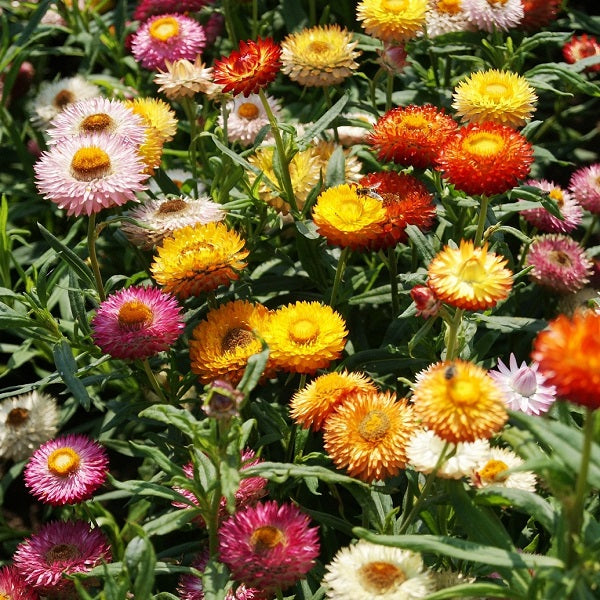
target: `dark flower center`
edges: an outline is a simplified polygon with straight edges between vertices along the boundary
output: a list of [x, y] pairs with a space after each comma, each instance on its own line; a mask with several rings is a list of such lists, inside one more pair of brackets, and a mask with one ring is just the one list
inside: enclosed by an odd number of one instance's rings
[[250, 544], [256, 553], [261, 554], [270, 550], [283, 543], [285, 538], [283, 532], [279, 529], [273, 526], [268, 525], [266, 526], [261, 526], [254, 530], [250, 538]]
[[400, 568], [393, 564], [381, 561], [374, 561], [364, 565], [359, 568], [359, 574], [363, 587], [369, 592], [375, 595], [382, 595], [394, 589], [408, 579], [405, 574]]
[[56, 108], [62, 109], [69, 104], [70, 104], [75, 100], [75, 96], [71, 91], [64, 89], [59, 91], [54, 98], [53, 103]]
[[104, 131], [108, 129], [113, 125], [113, 121], [110, 116], [105, 113], [99, 113], [87, 116], [81, 123], [81, 129], [87, 132], [91, 132]]
[[242, 328], [233, 328], [228, 331], [223, 338], [221, 345], [223, 352], [227, 352], [234, 351], [238, 348], [243, 348], [252, 343], [256, 339], [252, 332]]
[[187, 203], [182, 199], [177, 198], [169, 200], [162, 202], [157, 212], [160, 214], [181, 212], [187, 207]]
[[28, 409], [21, 407], [16, 407], [11, 410], [7, 415], [5, 423], [7, 426], [18, 427], [25, 423], [29, 418], [30, 411]]
[[81, 556], [79, 549], [75, 545], [63, 543], [64, 544], [58, 544], [52, 547], [45, 555], [45, 559], [48, 564], [70, 561]]

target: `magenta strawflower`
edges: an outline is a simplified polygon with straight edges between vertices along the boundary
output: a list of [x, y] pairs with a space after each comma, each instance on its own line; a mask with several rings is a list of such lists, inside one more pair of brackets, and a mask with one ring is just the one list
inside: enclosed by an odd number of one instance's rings
[[175, 297], [159, 288], [133, 286], [111, 294], [99, 307], [91, 322], [94, 342], [105, 352], [115, 358], [126, 359], [145, 359], [169, 349], [182, 332], [184, 325], [180, 307]]
[[569, 189], [582, 206], [584, 208], [594, 214], [600, 214], [600, 163], [596, 163], [576, 170], [572, 175], [569, 184]]
[[164, 69], [166, 60], [171, 62], [181, 59], [193, 60], [202, 53], [206, 43], [206, 36], [202, 25], [195, 20], [182, 14], [171, 13], [173, 14], [161, 14], [150, 18], [142, 24], [132, 38], [131, 47], [135, 59], [143, 67], [150, 70]]
[[196, 12], [205, 6], [212, 3], [214, 0], [140, 0], [136, 7], [133, 15], [133, 19], [143, 21], [154, 15], [160, 15], [168, 13], [185, 13]]
[[146, 189], [145, 181], [149, 175], [144, 173], [145, 165], [129, 143], [105, 133], [99, 133], [66, 139], [43, 152], [34, 166], [38, 191], [46, 199], [50, 200], [67, 211], [68, 216], [90, 215], [103, 209], [122, 205], [131, 200], [136, 200], [135, 193]]
[[498, 358], [497, 369], [489, 371], [489, 375], [494, 379], [504, 394], [507, 407], [511, 410], [523, 412], [530, 415], [538, 415], [548, 412], [556, 398], [556, 387], [546, 383], [546, 377], [538, 371], [539, 364], [534, 362], [529, 367], [524, 360], [519, 367], [515, 355], [511, 352], [508, 367]]
[[81, 434], [69, 434], [46, 442], [35, 451], [25, 467], [24, 476], [26, 486], [35, 497], [42, 502], [56, 506], [68, 504], [75, 504], [91, 497], [95, 490], [104, 483], [107, 474], [108, 458], [106, 451], [99, 443]]
[[576, 292], [589, 282], [593, 267], [593, 263], [587, 256], [583, 247], [570, 237], [559, 234], [547, 234], [535, 238], [529, 248], [525, 262], [526, 266], [534, 266], [528, 276], [537, 284], [557, 292], [568, 293]]
[[14, 566], [6, 566], [0, 568], [0, 599], [5, 600], [39, 600], [39, 595], [26, 583], [18, 569]]
[[300, 580], [312, 568], [319, 553], [318, 527], [309, 527], [310, 519], [291, 503], [280, 505], [273, 500], [243, 510], [235, 514], [222, 524], [219, 530], [219, 546], [220, 560], [229, 567], [235, 580], [269, 593], [277, 589], [285, 589]]
[[19, 544], [13, 557], [15, 565], [26, 582], [41, 594], [59, 598], [68, 597], [73, 588], [72, 581], [63, 576], [87, 572], [103, 562], [111, 562], [111, 551], [107, 540], [101, 530], [91, 528], [86, 522], [80, 521], [68, 522], [54, 521], [45, 525], [37, 532]]
[[520, 214], [532, 225], [544, 233], [568, 233], [574, 230], [581, 222], [583, 218], [583, 211], [580, 204], [570, 193], [554, 183], [543, 179], [539, 180], [529, 180], [524, 182], [524, 185], [536, 187], [547, 193], [549, 197], [557, 202], [562, 220], [552, 214], [542, 206], [538, 208], [525, 210]]

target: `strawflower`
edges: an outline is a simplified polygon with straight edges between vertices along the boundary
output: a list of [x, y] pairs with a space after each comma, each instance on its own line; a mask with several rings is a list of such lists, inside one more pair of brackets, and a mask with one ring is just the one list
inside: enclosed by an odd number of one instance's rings
[[561, 9], [562, 0], [522, 0], [524, 12], [524, 16], [520, 23], [520, 27], [526, 31], [533, 31], [541, 29], [551, 24], [556, 18]]
[[474, 25], [469, 20], [467, 15], [462, 8], [462, 0], [428, 0], [428, 6], [425, 27], [428, 37], [433, 38], [447, 33], [467, 31], [474, 29]]
[[357, 4], [357, 19], [361, 24], [367, 34], [386, 42], [404, 42], [417, 36], [423, 29], [425, 22], [427, 7], [427, 0], [363, 0]]
[[[589, 36], [585, 33], [580, 36], [573, 36], [570, 41], [564, 45], [562, 51], [566, 62], [570, 64], [575, 64], [580, 60], [594, 56], [600, 57], [600, 44], [595, 36]], [[590, 72], [596, 72], [600, 71], [600, 61], [596, 64], [587, 66], [584, 70]]]
[[524, 461], [513, 452], [505, 448], [491, 447], [489, 450], [489, 454], [473, 471], [471, 477], [471, 481], [474, 486], [478, 488], [482, 488], [491, 485], [533, 492], [535, 491], [537, 480], [533, 472], [527, 471], [506, 472], [510, 469], [520, 467]]
[[22, 575], [16, 567], [12, 565], [7, 565], [0, 568], [0, 598], [4, 600], [39, 600], [39, 595], [25, 581]]
[[410, 295], [415, 305], [416, 311], [416, 316], [427, 318], [437, 315], [441, 307], [442, 303], [437, 297], [432, 289], [426, 285], [416, 285], [410, 291]]
[[140, 116], [146, 124], [147, 128], [152, 129], [157, 138], [163, 143], [172, 140], [177, 131], [177, 119], [174, 111], [165, 101], [155, 98], [134, 98], [136, 99], [126, 101], [126, 105], [132, 109], [134, 113]]
[[177, 13], [184, 14], [197, 12], [205, 6], [211, 4], [214, 0], [139, 0], [133, 14], [133, 20], [144, 21], [155, 15], [161, 15], [171, 13]]
[[569, 189], [580, 203], [582, 207], [594, 214], [600, 214], [600, 163], [595, 163], [588, 166], [582, 167], [576, 170], [572, 175], [569, 182]]
[[524, 12], [523, 5], [521, 0], [462, 0], [462, 6], [469, 19], [476, 25], [478, 29], [488, 32], [492, 32], [496, 30], [506, 31], [511, 28], [517, 26], [522, 20], [524, 16]]
[[199, 93], [206, 94], [209, 98], [213, 97], [220, 91], [220, 87], [214, 84], [212, 80], [212, 67], [206, 67], [201, 56], [196, 56], [193, 62], [184, 58], [171, 61], [165, 59], [164, 72], [161, 68], [154, 78], [154, 83], [159, 86], [158, 91], [163, 93], [171, 100], [179, 101], [185, 98], [190, 98]]

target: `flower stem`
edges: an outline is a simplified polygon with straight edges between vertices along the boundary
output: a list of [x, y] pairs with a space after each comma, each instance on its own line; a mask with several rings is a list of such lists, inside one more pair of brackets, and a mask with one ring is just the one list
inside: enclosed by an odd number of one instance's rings
[[345, 247], [342, 251], [339, 259], [336, 271], [334, 280], [329, 305], [334, 307], [337, 299], [337, 295], [338, 291], [345, 269], [350, 252], [350, 247]]
[[197, 160], [197, 139], [196, 141], [197, 131], [196, 104], [193, 98], [184, 97], [181, 101], [183, 107], [190, 126], [190, 136], [189, 155], [191, 163], [192, 172], [196, 194], [197, 196], [198, 165]]
[[392, 96], [394, 85], [394, 73], [390, 71], [387, 73], [386, 92], [386, 112], [390, 110], [392, 106]]
[[96, 285], [100, 300], [102, 302], [106, 299], [106, 295], [103, 284], [98, 261], [96, 251], [95, 243], [97, 238], [96, 226], [96, 213], [93, 213], [89, 216], [87, 241], [89, 257], [96, 283]]
[[397, 256], [394, 247], [388, 247], [388, 268], [390, 281], [391, 291], [392, 314], [393, 318], [397, 317], [400, 311], [400, 307], [398, 291], [397, 270]]
[[158, 382], [155, 375], [150, 366], [149, 362], [147, 358], [144, 358], [141, 362], [150, 384], [152, 388], [155, 393], [159, 398], [162, 403], [168, 403], [162, 388]]
[[486, 221], [487, 214], [487, 210], [489, 203], [489, 198], [485, 195], [481, 195], [480, 200], [481, 200], [476, 233], [474, 242], [474, 246], [476, 247], [480, 246], [483, 238], [483, 234]]
[[580, 244], [583, 248], [589, 240], [598, 222], [598, 215], [594, 214], [591, 222], [589, 226], [581, 239]]
[[452, 319], [448, 324], [446, 355], [445, 361], [451, 361], [456, 357], [458, 348], [458, 332], [461, 324], [464, 311], [463, 309], [457, 308]]

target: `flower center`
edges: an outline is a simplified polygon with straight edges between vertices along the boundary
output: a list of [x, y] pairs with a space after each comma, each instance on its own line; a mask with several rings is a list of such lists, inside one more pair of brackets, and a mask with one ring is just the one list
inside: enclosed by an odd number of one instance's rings
[[93, 146], [78, 149], [72, 158], [71, 165], [72, 175], [80, 181], [90, 181], [104, 177], [110, 172], [111, 166], [111, 162], [108, 154], [103, 149]]
[[389, 419], [385, 413], [379, 410], [371, 410], [362, 420], [359, 425], [358, 430], [360, 434], [365, 440], [374, 442], [379, 440], [386, 435], [390, 428], [390, 423]]
[[295, 343], [302, 344], [306, 344], [315, 341], [319, 334], [319, 327], [314, 321], [307, 319], [299, 319], [292, 324], [289, 331], [289, 336]]
[[16, 407], [11, 410], [7, 415], [5, 423], [7, 426], [11, 426], [15, 428], [20, 426], [28, 420], [30, 411], [28, 409], [21, 407]]
[[187, 204], [184, 200], [179, 198], [175, 198], [164, 202], [160, 205], [157, 212], [160, 214], [166, 214], [180, 212], [184, 210], [187, 206]]
[[507, 475], [500, 475], [509, 468], [507, 464], [500, 460], [490, 459], [486, 464], [479, 472], [479, 475], [482, 480], [490, 482], [502, 482], [507, 479]]
[[324, 41], [320, 40], [313, 40], [308, 46], [308, 50], [316, 54], [321, 54], [326, 52], [330, 50], [331, 48], [330, 44]]
[[484, 93], [488, 96], [495, 100], [497, 100], [505, 96], [509, 90], [507, 86], [502, 83], [498, 82], [493, 82], [495, 83], [490, 83], [484, 86]]
[[111, 128], [113, 121], [110, 116], [104, 113], [99, 113], [97, 114], [89, 115], [82, 121], [81, 125], [81, 129], [87, 132], [103, 131]]
[[259, 114], [259, 110], [257, 106], [253, 103], [249, 102], [243, 102], [239, 107], [237, 112], [240, 117], [249, 120], [253, 120], [257, 118]]
[[475, 155], [484, 157], [498, 154], [504, 145], [501, 136], [485, 132], [472, 134], [463, 140], [463, 149], [468, 152]]
[[557, 188], [553, 188], [549, 193], [549, 197], [557, 201], [557, 202], [561, 207], [564, 203], [564, 195], [561, 189]]
[[54, 450], [49, 456], [47, 460], [48, 468], [53, 474], [61, 477], [65, 477], [76, 471], [78, 469], [80, 462], [80, 456], [71, 448], [65, 447]]
[[284, 542], [285, 538], [283, 532], [274, 526], [267, 525], [256, 528], [251, 535], [249, 542], [255, 552], [259, 554], [262, 554], [276, 547]]
[[467, 259], [460, 268], [459, 277], [462, 282], [470, 284], [480, 283], [486, 279], [487, 273], [485, 269], [478, 258], [472, 257]]
[[164, 17], [156, 20], [150, 25], [149, 30], [150, 35], [155, 39], [162, 42], [168, 42], [170, 39], [179, 35], [179, 24], [176, 18], [170, 17]]
[[493, 8], [497, 5], [503, 6], [509, 0], [487, 0], [488, 4]]
[[572, 267], [572, 262], [568, 254], [561, 250], [555, 250], [550, 252], [549, 251], [548, 259], [553, 263], [565, 267]]
[[458, 14], [461, 10], [461, 0], [439, 0], [437, 4], [437, 9], [439, 12], [451, 14]]
[[151, 309], [144, 303], [138, 300], [131, 300], [124, 303], [120, 308], [118, 314], [118, 322], [121, 327], [129, 328], [149, 323], [152, 321], [153, 314]]
[[63, 89], [56, 94], [53, 100], [53, 105], [58, 108], [61, 109], [71, 103], [75, 100], [75, 96], [70, 90]]
[[457, 381], [456, 377], [453, 377], [449, 380], [447, 380], [447, 392], [450, 399], [455, 405], [462, 406], [470, 406], [474, 405], [479, 401], [480, 395], [480, 389], [476, 382], [462, 379]]
[[402, 125], [406, 128], [410, 130], [420, 130], [425, 128], [429, 125], [429, 121], [422, 115], [418, 114], [410, 114], [405, 116], [402, 120]]
[[361, 566], [358, 572], [363, 586], [370, 594], [377, 595], [383, 595], [393, 590], [407, 579], [406, 575], [400, 568], [393, 564], [381, 561], [374, 561]]
[[221, 346], [223, 352], [229, 352], [234, 351], [238, 348], [243, 348], [252, 343], [256, 339], [252, 332], [241, 328], [233, 328], [228, 331], [223, 338]]
[[382, 9], [385, 13], [385, 11], [390, 11], [395, 13], [405, 11], [407, 7], [408, 0], [384, 0], [382, 3]]
[[52, 547], [44, 556], [46, 563], [51, 564], [57, 562], [69, 561], [80, 557], [80, 552], [76, 545], [63, 543], [64, 544], [58, 544]]

